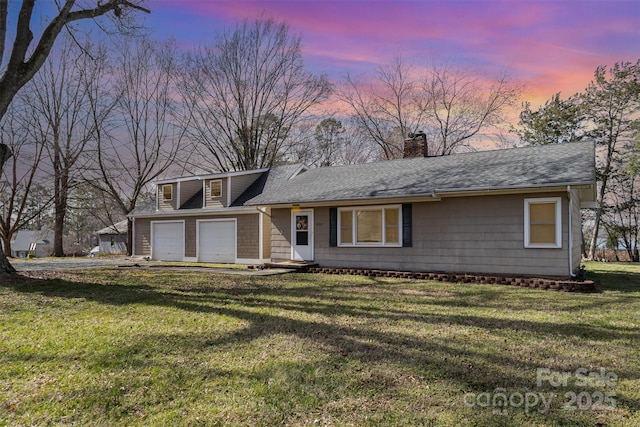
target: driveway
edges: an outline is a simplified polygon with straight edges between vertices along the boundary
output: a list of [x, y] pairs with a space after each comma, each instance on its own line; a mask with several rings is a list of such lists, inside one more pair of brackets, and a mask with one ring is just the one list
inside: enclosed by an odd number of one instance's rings
[[11, 263], [19, 272], [38, 271], [48, 271], [78, 269], [85, 269], [109, 267], [132, 268], [143, 268], [151, 271], [156, 270], [170, 269], [182, 271], [196, 271], [243, 275], [254, 275], [261, 276], [287, 273], [293, 270], [274, 268], [262, 270], [256, 269], [225, 268], [221, 267], [199, 266], [194, 266], [191, 264], [182, 265], [176, 262], [166, 263], [159, 261], [147, 261], [140, 259], [125, 257], [115, 257], [111, 258], [99, 257], [87, 257], [79, 258], [64, 258], [28, 259], [12, 259]]
[[79, 269], [96, 268], [121, 265], [132, 265], [139, 261], [124, 257], [118, 258], [110, 258], [90, 257], [82, 258], [61, 258], [57, 259], [53, 258], [39, 259], [11, 259], [10, 262], [18, 271], [45, 271], [56, 270]]

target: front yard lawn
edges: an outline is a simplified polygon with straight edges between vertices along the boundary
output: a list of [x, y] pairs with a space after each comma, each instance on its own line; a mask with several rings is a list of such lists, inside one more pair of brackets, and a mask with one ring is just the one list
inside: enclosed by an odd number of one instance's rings
[[558, 425], [611, 426], [640, 424], [640, 265], [588, 263], [589, 276], [601, 282], [603, 291], [594, 295], [535, 290], [498, 285], [456, 284], [410, 280], [303, 274], [262, 277], [234, 276], [202, 272], [101, 269], [47, 274], [47, 278], [0, 278], [0, 426], [45, 425], [119, 426], [239, 425], [256, 426], [291, 425], [345, 426], [424, 425], [459, 426]]

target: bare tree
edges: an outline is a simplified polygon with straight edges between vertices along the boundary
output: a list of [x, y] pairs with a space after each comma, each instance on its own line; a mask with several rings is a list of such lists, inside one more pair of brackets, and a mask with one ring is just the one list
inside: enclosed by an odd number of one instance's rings
[[[66, 38], [58, 56], [66, 59], [61, 62], [52, 57], [47, 60], [40, 71], [30, 83], [24, 95], [25, 101], [34, 112], [37, 118], [35, 125], [36, 138], [46, 148], [49, 171], [52, 175], [54, 207], [55, 211], [53, 256], [64, 256], [63, 238], [69, 191], [81, 181], [82, 169], [86, 167], [86, 154], [89, 144], [95, 140], [97, 129], [96, 115], [106, 116], [104, 112], [96, 114], [91, 105], [92, 95], [101, 90], [101, 78], [105, 71], [105, 52], [94, 48], [88, 44], [81, 48], [71, 38]], [[91, 51], [91, 56], [86, 53]]]
[[455, 67], [449, 64], [433, 65], [425, 78], [423, 86], [430, 122], [426, 132], [432, 135], [432, 145], [430, 155], [448, 155], [462, 148], [468, 148], [471, 139], [483, 130], [504, 122], [503, 114], [507, 108], [516, 106], [521, 88], [511, 83], [506, 74], [485, 78], [478, 71]]
[[[172, 97], [175, 93], [175, 76], [177, 72], [176, 53], [173, 41], [157, 44], [143, 37], [132, 43], [128, 43], [118, 50], [119, 54], [113, 67], [112, 91], [118, 95], [107, 123], [101, 123], [100, 104], [105, 96], [94, 96], [91, 102], [96, 113], [97, 153], [88, 181], [116, 202], [121, 215], [125, 215], [134, 209], [148, 184], [173, 165], [180, 149], [184, 131], [173, 122], [176, 115], [176, 102]], [[132, 222], [128, 221], [128, 252], [132, 247]]]
[[0, 142], [8, 147], [14, 155], [9, 161], [8, 167], [4, 168], [0, 182], [2, 189], [2, 209], [0, 219], [0, 237], [3, 243], [5, 256], [11, 257], [11, 241], [16, 232], [24, 227], [39, 216], [43, 211], [49, 207], [52, 200], [50, 194], [43, 197], [39, 193], [37, 203], [33, 205], [32, 189], [37, 186], [37, 176], [43, 152], [44, 145], [34, 140], [30, 132], [33, 123], [32, 118], [21, 109], [14, 105], [9, 107], [0, 126]]
[[95, 231], [108, 226], [112, 226], [125, 218], [116, 202], [110, 196], [94, 186], [89, 182], [83, 182], [72, 189], [69, 196], [68, 211], [65, 217], [65, 234], [64, 238], [65, 248], [68, 252], [83, 253], [90, 247], [96, 244]]
[[[112, 11], [119, 20], [130, 19], [130, 11], [137, 10], [148, 12], [138, 1], [120, 0], [107, 0], [103, 2], [95, 1], [95, 7], [85, 7], [76, 5], [76, 0], [67, 0], [62, 3], [58, 3], [57, 13], [51, 20], [46, 22], [44, 29], [36, 39], [31, 26], [34, 12], [35, 0], [23, 0], [16, 20], [13, 27], [8, 31], [9, 4], [8, 0], [0, 0], [0, 120], [4, 116], [10, 103], [21, 88], [34, 77], [35, 73], [42, 67], [61, 31], [71, 23], [83, 20], [95, 19]], [[12, 155], [8, 145], [0, 144], [0, 173], [3, 169], [6, 161]], [[4, 254], [0, 250], [0, 273], [12, 273], [16, 270], [11, 266]], [[5, 54], [8, 32], [15, 37], [6, 58]]]
[[344, 80], [339, 96], [350, 108], [354, 118], [362, 129], [380, 146], [383, 158], [396, 158], [402, 156], [404, 138], [420, 129], [427, 134], [427, 155], [447, 155], [464, 148], [469, 148], [471, 139], [482, 131], [503, 122], [503, 112], [516, 103], [521, 89], [510, 82], [505, 74], [490, 78], [486, 78], [476, 71], [443, 64], [432, 65], [426, 73], [421, 74], [414, 65], [406, 63], [399, 56], [389, 64], [379, 65], [373, 78], [368, 84], [348, 76]]
[[206, 46], [188, 56], [186, 63], [187, 69], [182, 82], [182, 94], [190, 115], [188, 134], [199, 146], [204, 160], [220, 171], [256, 169], [270, 166], [284, 155], [285, 146], [290, 130], [310, 108], [326, 98], [331, 88], [325, 76], [314, 76], [305, 70], [302, 58], [300, 37], [291, 35], [286, 24], [263, 19], [252, 22], [246, 21], [220, 34], [213, 45]]
[[315, 135], [316, 149], [316, 163], [320, 166], [328, 166], [336, 164], [338, 154], [340, 151], [343, 144], [343, 135], [345, 131], [340, 120], [333, 118], [328, 118], [321, 121], [316, 127], [314, 135]]
[[365, 84], [362, 78], [357, 78], [350, 75], [345, 76], [338, 94], [339, 98], [350, 108], [354, 121], [362, 133], [366, 134], [380, 147], [382, 159], [392, 159], [402, 156], [404, 140], [409, 133], [414, 133], [425, 124], [425, 111], [417, 71], [413, 65], [408, 63], [401, 57], [395, 57], [390, 64], [378, 64], [373, 80]]

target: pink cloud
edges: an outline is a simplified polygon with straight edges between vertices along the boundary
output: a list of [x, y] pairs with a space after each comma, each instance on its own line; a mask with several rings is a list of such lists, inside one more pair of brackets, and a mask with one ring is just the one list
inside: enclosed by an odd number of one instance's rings
[[[526, 83], [542, 102], [558, 91], [568, 95], [585, 88], [597, 65], [610, 65], [621, 60], [634, 61], [640, 57], [640, 3], [635, 0], [610, 2], [589, 0], [585, 1], [386, 1], [183, 1], [176, 7], [173, 2], [160, 2], [160, 13], [174, 10], [199, 20], [198, 34], [207, 34], [209, 40], [215, 30], [243, 19], [253, 19], [264, 16], [287, 22], [293, 32], [301, 34], [303, 41], [303, 53], [308, 66], [316, 72], [327, 72], [334, 76], [347, 72], [372, 72], [375, 64], [387, 61], [397, 53], [423, 63], [432, 55], [491, 72], [509, 69], [516, 78]], [[195, 30], [187, 21], [183, 27], [184, 36]]]

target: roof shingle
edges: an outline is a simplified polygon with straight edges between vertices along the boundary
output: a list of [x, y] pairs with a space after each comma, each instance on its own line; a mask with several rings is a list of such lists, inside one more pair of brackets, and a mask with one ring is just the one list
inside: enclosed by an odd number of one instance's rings
[[415, 158], [354, 165], [311, 169], [290, 179], [283, 174], [259, 195], [245, 202], [246, 205], [260, 205], [412, 197], [451, 192], [545, 187], [570, 185], [593, 184], [595, 179], [595, 164], [594, 145], [591, 141], [567, 144], [538, 146], [458, 154], [443, 157]]

